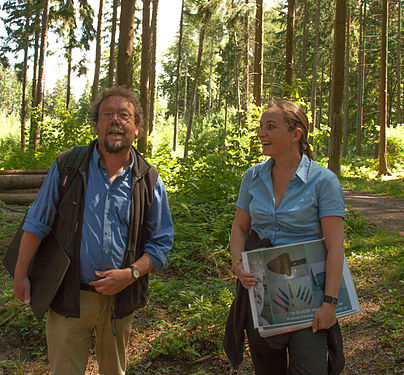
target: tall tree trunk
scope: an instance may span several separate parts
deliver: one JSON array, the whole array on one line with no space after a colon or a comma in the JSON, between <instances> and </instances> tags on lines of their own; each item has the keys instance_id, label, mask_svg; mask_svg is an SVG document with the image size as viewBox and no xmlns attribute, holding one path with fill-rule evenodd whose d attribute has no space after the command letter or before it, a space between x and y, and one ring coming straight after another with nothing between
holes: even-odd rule
<instances>
[{"instance_id":1,"label":"tall tree trunk","mask_svg":"<svg viewBox=\"0 0 404 375\"><path fill-rule=\"evenodd\" d=\"M397 88L396 109L396 125L400 124L403 112L401 105L401 10L402 4L401 0L399 0L398 3L397 27L397 68L396 67L397 73Z\"/></svg>"},{"instance_id":2,"label":"tall tree trunk","mask_svg":"<svg viewBox=\"0 0 404 375\"><path fill-rule=\"evenodd\" d=\"M117 85L125 85L128 87L132 87L133 57L134 24L135 2L134 0L122 0L121 3L120 26L119 35L118 50L117 73Z\"/></svg>"},{"instance_id":3,"label":"tall tree trunk","mask_svg":"<svg viewBox=\"0 0 404 375\"><path fill-rule=\"evenodd\" d=\"M246 126L247 114L249 106L250 95L249 84L249 24L248 0L245 0L246 6L246 10L244 18L244 28L243 37L244 41L243 46L243 86L244 92L242 106L243 115L242 120L242 126L244 127Z\"/></svg>"},{"instance_id":4,"label":"tall tree trunk","mask_svg":"<svg viewBox=\"0 0 404 375\"><path fill-rule=\"evenodd\" d=\"M67 78L66 99L66 109L69 109L70 104L71 92L71 82L72 62L73 41L74 39L74 31L72 27L70 27L69 34L69 40L67 50L67 64Z\"/></svg>"},{"instance_id":5,"label":"tall tree trunk","mask_svg":"<svg viewBox=\"0 0 404 375\"><path fill-rule=\"evenodd\" d=\"M101 53L102 35L101 37L102 32L102 28L103 6L103 0L100 0L99 3L98 22L97 27L96 46L95 65L94 72L94 76L92 88L92 101L95 99L98 93L99 85L99 80L101 60Z\"/></svg>"},{"instance_id":6,"label":"tall tree trunk","mask_svg":"<svg viewBox=\"0 0 404 375\"><path fill-rule=\"evenodd\" d=\"M149 135L152 135L155 126L156 114L156 93L157 89L156 74L156 62L157 40L157 20L159 0L153 0L153 5L151 27L151 41L152 39L151 47L150 86L150 106L149 129Z\"/></svg>"},{"instance_id":7,"label":"tall tree trunk","mask_svg":"<svg viewBox=\"0 0 404 375\"><path fill-rule=\"evenodd\" d=\"M241 124L241 104L240 93L239 72L239 53L240 49L237 42L237 37L236 32L233 32L233 36L235 48L234 48L235 74L236 94L236 98L238 122L238 128L240 128Z\"/></svg>"},{"instance_id":8,"label":"tall tree trunk","mask_svg":"<svg viewBox=\"0 0 404 375\"><path fill-rule=\"evenodd\" d=\"M140 86L140 102L141 102L144 114L143 128L139 134L137 147L141 153L145 153L147 150L147 144L150 109L150 68L151 50L150 46L151 42L150 11L150 6L151 0L143 0L142 29L142 42L141 63Z\"/></svg>"},{"instance_id":9,"label":"tall tree trunk","mask_svg":"<svg viewBox=\"0 0 404 375\"><path fill-rule=\"evenodd\" d=\"M291 91L294 78L294 44L295 22L295 0L288 0L287 26L286 39L286 49L285 74L285 86L283 92L283 96L290 97L292 92Z\"/></svg>"},{"instance_id":10,"label":"tall tree trunk","mask_svg":"<svg viewBox=\"0 0 404 375\"><path fill-rule=\"evenodd\" d=\"M113 0L113 11L112 16L111 33L110 52L109 57L108 80L108 86L110 87L114 85L115 79L115 63L116 59L115 54L116 29L117 25L117 19L118 1L120 0Z\"/></svg>"},{"instance_id":11,"label":"tall tree trunk","mask_svg":"<svg viewBox=\"0 0 404 375\"><path fill-rule=\"evenodd\" d=\"M355 151L355 155L360 156L361 152L362 133L363 117L364 95L365 79L366 41L366 0L362 0L362 3L360 9L360 15L359 20L360 24L359 37L359 59L358 66L359 70L358 79L357 102L357 113L356 128Z\"/></svg>"},{"instance_id":12,"label":"tall tree trunk","mask_svg":"<svg viewBox=\"0 0 404 375\"><path fill-rule=\"evenodd\" d=\"M334 38L333 59L334 63L333 67L332 84L331 92L332 94L331 100L330 123L331 131L329 147L329 156L328 167L332 171L339 176L341 172L341 149L343 118L342 108L344 85L344 67L345 45L345 31L346 9L346 0L336 0L336 10L335 21Z\"/></svg>"},{"instance_id":13,"label":"tall tree trunk","mask_svg":"<svg viewBox=\"0 0 404 375\"><path fill-rule=\"evenodd\" d=\"M319 103L318 116L316 116L316 122L315 122L317 130L318 129L320 129L321 125L323 109L323 92L324 74L324 66L322 66L321 71L320 89L319 98Z\"/></svg>"},{"instance_id":14,"label":"tall tree trunk","mask_svg":"<svg viewBox=\"0 0 404 375\"><path fill-rule=\"evenodd\" d=\"M36 94L35 101L35 105L39 110L36 116L32 116L31 123L31 127L33 127L33 137L31 143L35 152L39 147L40 131L40 114L42 111L43 100L44 82L44 74L45 60L47 41L48 26L49 10L49 0L45 0L44 5L42 16L41 37L41 43L39 60L38 69L38 76Z\"/></svg>"},{"instance_id":15,"label":"tall tree trunk","mask_svg":"<svg viewBox=\"0 0 404 375\"><path fill-rule=\"evenodd\" d=\"M198 86L198 82L201 62L203 50L204 39L207 27L207 20L204 20L203 23L202 28L200 32L199 38L198 51L197 62L194 79L192 94L190 106L186 137L184 147L184 158L187 158L188 156L189 141L191 134L195 103L196 103L196 97Z\"/></svg>"},{"instance_id":16,"label":"tall tree trunk","mask_svg":"<svg viewBox=\"0 0 404 375\"><path fill-rule=\"evenodd\" d=\"M23 74L22 90L21 107L21 119L20 117L21 125L21 148L24 152L26 149L26 137L25 132L27 116L27 101L26 96L27 82L28 60L29 38L29 31L30 9L30 1L27 1L26 10L25 24L24 39L24 51Z\"/></svg>"},{"instance_id":17,"label":"tall tree trunk","mask_svg":"<svg viewBox=\"0 0 404 375\"><path fill-rule=\"evenodd\" d=\"M300 76L302 81L306 81L306 73L307 53L308 41L310 24L309 15L309 0L304 0L304 7L303 28L302 53L300 68L301 73Z\"/></svg>"},{"instance_id":18,"label":"tall tree trunk","mask_svg":"<svg viewBox=\"0 0 404 375\"><path fill-rule=\"evenodd\" d=\"M346 26L346 35L345 58L345 71L344 94L344 112L343 135L343 143L342 156L345 157L347 156L348 129L349 105L349 74L350 52L350 32L351 10L351 5L348 3Z\"/></svg>"},{"instance_id":19,"label":"tall tree trunk","mask_svg":"<svg viewBox=\"0 0 404 375\"><path fill-rule=\"evenodd\" d=\"M213 51L211 47L210 58L209 76L208 91L208 119L210 122L211 118L211 114L212 96L212 80L213 58Z\"/></svg>"},{"instance_id":20,"label":"tall tree trunk","mask_svg":"<svg viewBox=\"0 0 404 375\"><path fill-rule=\"evenodd\" d=\"M312 116L312 122L310 123L310 127L309 131L312 135L314 129L314 125L316 124L317 90L317 73L319 54L319 46L320 20L321 0L317 0L316 8L315 25L315 43L313 61L313 68L311 90L311 107L310 105ZM313 145L313 136L311 135L309 137L309 143Z\"/></svg>"},{"instance_id":21,"label":"tall tree trunk","mask_svg":"<svg viewBox=\"0 0 404 375\"><path fill-rule=\"evenodd\" d=\"M254 75L253 94L254 100L256 105L260 107L262 104L263 80L263 0L256 0L256 7L255 30L255 42L254 65Z\"/></svg>"},{"instance_id":22,"label":"tall tree trunk","mask_svg":"<svg viewBox=\"0 0 404 375\"><path fill-rule=\"evenodd\" d=\"M173 151L176 151L177 145L178 122L179 104L179 88L181 68L182 54L182 49L183 27L184 1L184 0L182 0L181 11L180 23L179 28L178 51L177 65L176 72L176 81L175 104L174 124L173 145ZM184 117L185 115L185 108L184 110ZM185 95L186 98L186 92Z\"/></svg>"},{"instance_id":23,"label":"tall tree trunk","mask_svg":"<svg viewBox=\"0 0 404 375\"><path fill-rule=\"evenodd\" d=\"M40 24L41 17L40 16L40 12L38 8L36 11L35 22L33 26L34 34L34 54L33 67L32 90L32 105L33 109L35 106L35 102L37 86L38 71L39 53L40 35L41 31ZM31 132L30 137L30 142L32 139L33 135Z\"/></svg>"},{"instance_id":24,"label":"tall tree trunk","mask_svg":"<svg viewBox=\"0 0 404 375\"><path fill-rule=\"evenodd\" d=\"M379 148L379 163L378 176L386 175L390 175L390 172L388 171L386 154L387 154L387 139L386 134L387 112L387 83L388 77L387 73L388 67L388 33L389 7L388 0L382 0L382 15L381 38L381 50L380 67L379 84L378 115L378 123L380 127Z\"/></svg>"},{"instance_id":25,"label":"tall tree trunk","mask_svg":"<svg viewBox=\"0 0 404 375\"><path fill-rule=\"evenodd\" d=\"M185 79L184 86L184 107L183 116L183 120L184 124L186 122L187 110L187 99L188 81L188 64L186 60L186 67L185 76L184 81Z\"/></svg>"}]
</instances>

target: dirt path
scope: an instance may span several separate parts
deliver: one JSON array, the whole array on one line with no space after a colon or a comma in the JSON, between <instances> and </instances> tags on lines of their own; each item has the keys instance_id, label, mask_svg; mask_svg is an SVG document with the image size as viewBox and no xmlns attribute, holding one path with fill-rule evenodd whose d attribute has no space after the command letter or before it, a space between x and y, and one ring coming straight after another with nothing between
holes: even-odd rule
<instances>
[{"instance_id":1,"label":"dirt path","mask_svg":"<svg viewBox=\"0 0 404 375\"><path fill-rule=\"evenodd\" d=\"M404 237L404 199L401 199L388 196L378 195L367 193L359 193L345 190L346 205L352 209L360 212L365 217L369 219L370 223L378 227L381 227L389 231L399 231L400 236Z\"/></svg>"}]
</instances>

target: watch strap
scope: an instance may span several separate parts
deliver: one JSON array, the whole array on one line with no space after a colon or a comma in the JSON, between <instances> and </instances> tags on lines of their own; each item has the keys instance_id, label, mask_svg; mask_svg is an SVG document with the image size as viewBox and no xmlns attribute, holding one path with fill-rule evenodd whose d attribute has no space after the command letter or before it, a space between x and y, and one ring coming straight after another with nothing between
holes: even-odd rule
<instances>
[{"instance_id":1,"label":"watch strap","mask_svg":"<svg viewBox=\"0 0 404 375\"><path fill-rule=\"evenodd\" d=\"M329 303L336 306L338 302L338 298L327 295L324 295L323 300L323 302Z\"/></svg>"}]
</instances>

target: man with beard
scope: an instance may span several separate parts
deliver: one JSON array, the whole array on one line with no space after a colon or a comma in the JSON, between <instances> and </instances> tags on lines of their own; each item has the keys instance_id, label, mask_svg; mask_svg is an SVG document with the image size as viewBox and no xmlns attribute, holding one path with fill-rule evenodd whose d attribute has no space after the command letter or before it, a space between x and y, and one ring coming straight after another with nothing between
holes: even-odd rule
<instances>
[{"instance_id":1,"label":"man with beard","mask_svg":"<svg viewBox=\"0 0 404 375\"><path fill-rule=\"evenodd\" d=\"M30 282L27 276L28 268L43 238L52 232L63 246L70 259L70 265L49 310L46 325L46 333L50 366L55 375L77 375L85 373L93 332L96 337L96 355L100 374L124 374L126 366L125 351L128 342L134 310L147 304L148 286L148 273L167 265L166 255L173 245L173 226L164 185L155 167L149 165L132 145L133 140L137 137L143 118L141 105L132 90L120 85L103 91L92 105L92 116L98 138L87 147L82 161L72 177L68 190L61 196L61 191L66 181L60 162L61 154L49 170L47 177L26 217L14 277L14 290L16 297L25 303L30 303Z\"/></svg>"}]
</instances>

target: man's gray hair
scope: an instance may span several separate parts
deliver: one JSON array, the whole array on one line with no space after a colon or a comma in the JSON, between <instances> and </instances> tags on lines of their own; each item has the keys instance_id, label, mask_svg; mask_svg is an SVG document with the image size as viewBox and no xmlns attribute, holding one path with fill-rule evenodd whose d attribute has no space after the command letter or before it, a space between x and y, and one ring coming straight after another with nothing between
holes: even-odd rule
<instances>
[{"instance_id":1,"label":"man's gray hair","mask_svg":"<svg viewBox=\"0 0 404 375\"><path fill-rule=\"evenodd\" d=\"M96 99L95 99L90 108L91 117L94 127L98 120L99 112L99 108L102 102L107 98L116 96L125 98L134 105L134 115L135 123L140 125L139 126L141 130L143 123L143 110L140 102L138 98L132 89L125 86L120 86L116 85L106 89L97 95Z\"/></svg>"}]
</instances>

